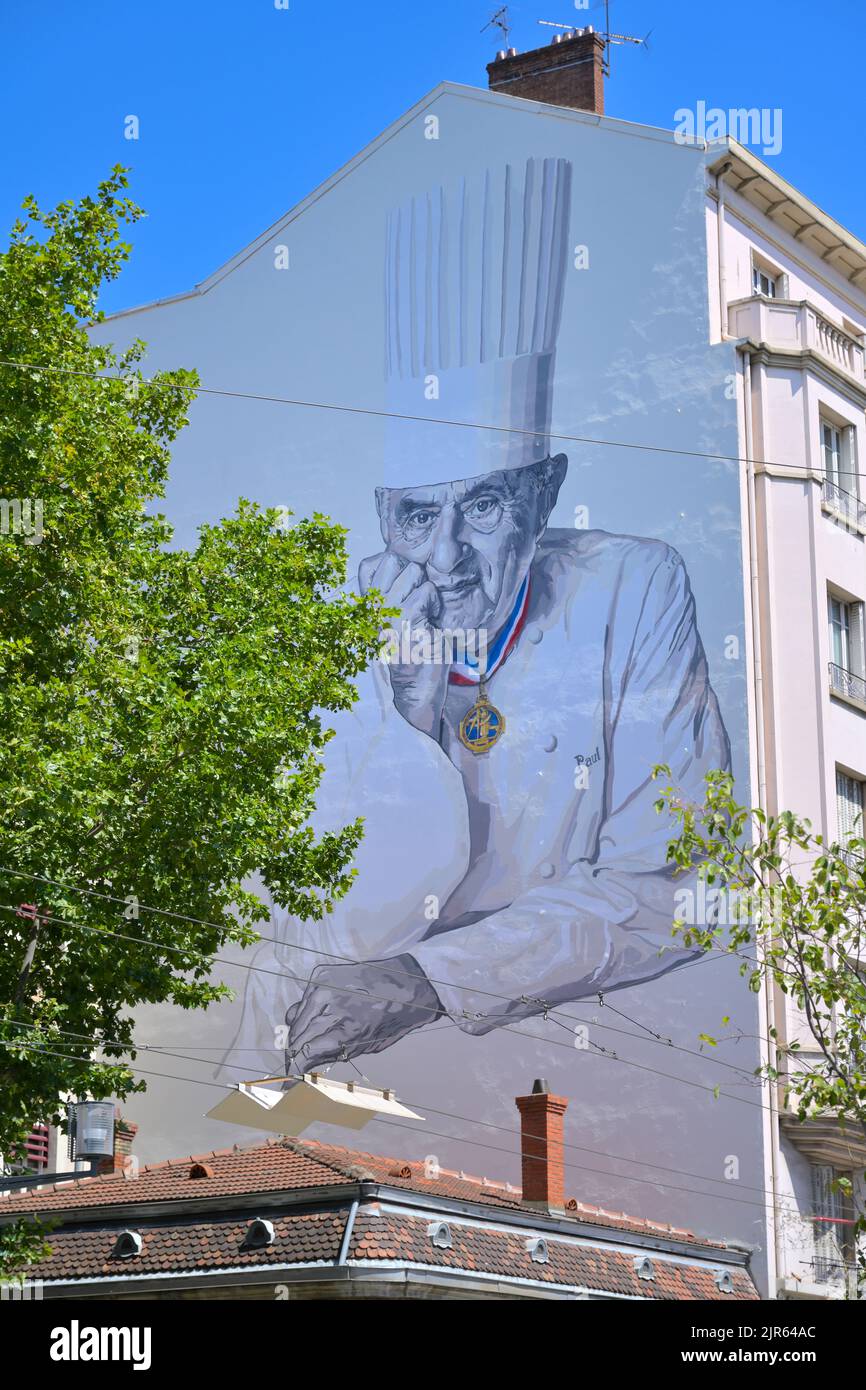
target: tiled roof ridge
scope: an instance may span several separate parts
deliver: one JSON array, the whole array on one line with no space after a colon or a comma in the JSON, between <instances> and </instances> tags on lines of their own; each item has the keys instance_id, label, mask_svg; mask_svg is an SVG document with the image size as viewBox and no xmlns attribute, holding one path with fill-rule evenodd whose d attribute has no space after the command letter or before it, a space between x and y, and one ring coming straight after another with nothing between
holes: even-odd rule
<instances>
[{"instance_id":1,"label":"tiled roof ridge","mask_svg":"<svg viewBox=\"0 0 866 1390\"><path fill-rule=\"evenodd\" d=\"M588 1204L571 1197L574 1206L568 1208L570 1215L585 1213L591 1217L596 1216L619 1224L626 1223L652 1232L665 1234L674 1237L683 1237L706 1244L718 1245L722 1248L726 1248L723 1243L698 1238L689 1228L676 1227L669 1223L656 1222L650 1218L633 1216L627 1213L610 1211L594 1204Z\"/></svg>"},{"instance_id":2,"label":"tiled roof ridge","mask_svg":"<svg viewBox=\"0 0 866 1390\"><path fill-rule=\"evenodd\" d=\"M39 1194L64 1193L77 1190L81 1186L109 1180L128 1181L121 1171L102 1174L85 1173L74 1179L44 1184L35 1183L29 1188L11 1189L7 1191L0 1191L0 1202L6 1201L17 1198L28 1193ZM2 1187L2 1177L0 1177L0 1187Z\"/></svg>"},{"instance_id":3,"label":"tiled roof ridge","mask_svg":"<svg viewBox=\"0 0 866 1390\"><path fill-rule=\"evenodd\" d=\"M280 1148L337 1175L345 1181L370 1181L387 1184L389 1178L412 1184L432 1196L447 1196L439 1185L443 1181L458 1181L475 1187L495 1200L521 1205L521 1190L508 1182L470 1175L464 1171L438 1167L435 1177L426 1173L424 1161L370 1153L323 1141L303 1139L292 1136L276 1136L247 1145L238 1144L197 1154L158 1161L141 1167L136 1180L123 1173L85 1174L75 1179L35 1186L29 1192L15 1191L0 1195L0 1214L3 1201L31 1195L37 1198L49 1198L54 1194L72 1198L75 1192L119 1183L124 1185L122 1200L135 1202L137 1183L142 1177L181 1171L198 1163L251 1156ZM728 1250L726 1242L695 1234L690 1229L610 1210L572 1198L566 1203L565 1218L680 1240L713 1249ZM409 1168L409 1175L400 1174L401 1168ZM311 1189L325 1183L309 1184Z\"/></svg>"},{"instance_id":4,"label":"tiled roof ridge","mask_svg":"<svg viewBox=\"0 0 866 1390\"><path fill-rule=\"evenodd\" d=\"M344 1178L357 1178L361 1175L357 1165L347 1164L342 1166L336 1161L323 1158L319 1154L309 1151L320 1147L315 1141L309 1141L290 1136L284 1136L281 1140L277 1141L281 1146L289 1149L296 1154L331 1170L337 1173ZM322 1144L321 1147L330 1149L341 1147ZM348 1149L344 1151L350 1154L354 1152Z\"/></svg>"},{"instance_id":5,"label":"tiled roof ridge","mask_svg":"<svg viewBox=\"0 0 866 1390\"><path fill-rule=\"evenodd\" d=\"M345 1153L357 1159L366 1159L377 1164L410 1167L413 1181L434 1183L441 1178L453 1178L479 1187L483 1190L499 1192L521 1199L521 1189L504 1180L497 1180L439 1166L435 1178L429 1177L423 1172L424 1161L356 1151L322 1141L307 1140L302 1143L305 1150L316 1151L323 1149ZM622 1212L611 1211L570 1197L566 1215L574 1217L597 1217L620 1226L625 1224L650 1233L667 1235L671 1238L684 1238L693 1242L720 1249L728 1249L725 1242L697 1236L692 1230ZM346 1164L346 1171L353 1176L358 1176L359 1164ZM328 1162L316 1153L307 1152L318 1162Z\"/></svg>"},{"instance_id":6,"label":"tiled roof ridge","mask_svg":"<svg viewBox=\"0 0 866 1390\"><path fill-rule=\"evenodd\" d=\"M52 1183L34 1183L30 1188L0 1192L0 1202L24 1195L28 1192L34 1195L47 1195L53 1193L70 1193L92 1184L108 1184L113 1182L132 1183L145 1174L154 1174L164 1170L180 1169L214 1159L255 1152L265 1148L279 1146L283 1141L279 1138L263 1140L247 1146L235 1145L191 1155L161 1160L141 1166L135 1178L124 1172L84 1173L74 1178Z\"/></svg>"}]
</instances>

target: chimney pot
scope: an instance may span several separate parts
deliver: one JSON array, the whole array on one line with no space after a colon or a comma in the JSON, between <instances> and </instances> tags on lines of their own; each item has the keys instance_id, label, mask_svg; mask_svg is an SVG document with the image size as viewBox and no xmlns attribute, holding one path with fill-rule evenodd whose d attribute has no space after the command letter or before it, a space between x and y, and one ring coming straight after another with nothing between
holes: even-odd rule
<instances>
[{"instance_id":1,"label":"chimney pot","mask_svg":"<svg viewBox=\"0 0 866 1390\"><path fill-rule=\"evenodd\" d=\"M121 1173L129 1168L133 1142L138 1129L137 1125L124 1119L117 1106L115 1112L114 1141L114 1153L112 1157L106 1157L99 1160L96 1170L96 1174L101 1175L113 1173Z\"/></svg>"}]
</instances>

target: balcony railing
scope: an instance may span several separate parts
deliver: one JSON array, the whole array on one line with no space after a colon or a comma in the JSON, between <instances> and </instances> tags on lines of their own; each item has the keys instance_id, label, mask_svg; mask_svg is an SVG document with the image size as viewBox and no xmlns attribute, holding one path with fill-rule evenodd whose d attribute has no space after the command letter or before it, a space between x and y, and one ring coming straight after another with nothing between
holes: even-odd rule
<instances>
[{"instance_id":1,"label":"balcony railing","mask_svg":"<svg viewBox=\"0 0 866 1390\"><path fill-rule=\"evenodd\" d=\"M866 705L866 679L832 662L829 665L830 685L833 692L857 701L862 704Z\"/></svg>"},{"instance_id":2,"label":"balcony railing","mask_svg":"<svg viewBox=\"0 0 866 1390\"><path fill-rule=\"evenodd\" d=\"M848 523L855 526L866 527L866 502L856 495L849 492L842 488L829 477L825 476L823 483L823 498L825 505L837 513L842 515Z\"/></svg>"},{"instance_id":3,"label":"balcony railing","mask_svg":"<svg viewBox=\"0 0 866 1390\"><path fill-rule=\"evenodd\" d=\"M807 308L808 321L807 328L807 337L811 338L818 351L835 362L851 375L863 376L863 348L857 341L822 316L818 311Z\"/></svg>"},{"instance_id":4,"label":"balcony railing","mask_svg":"<svg viewBox=\"0 0 866 1390\"><path fill-rule=\"evenodd\" d=\"M830 321L809 301L773 300L755 295L731 303L728 307L728 332L738 338L746 337L780 350L812 350L843 373L862 383L864 379L864 346L862 341Z\"/></svg>"}]
</instances>

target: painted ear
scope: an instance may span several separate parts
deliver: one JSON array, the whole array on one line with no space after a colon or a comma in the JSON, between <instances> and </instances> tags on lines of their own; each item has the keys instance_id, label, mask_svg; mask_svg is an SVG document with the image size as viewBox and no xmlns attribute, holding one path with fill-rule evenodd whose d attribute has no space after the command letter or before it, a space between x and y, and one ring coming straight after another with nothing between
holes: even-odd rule
<instances>
[{"instance_id":1,"label":"painted ear","mask_svg":"<svg viewBox=\"0 0 866 1390\"><path fill-rule=\"evenodd\" d=\"M541 536L546 528L551 513L556 503L560 489L567 473L568 465L567 455L559 454L549 460L549 472L540 497L538 529L537 539Z\"/></svg>"},{"instance_id":2,"label":"painted ear","mask_svg":"<svg viewBox=\"0 0 866 1390\"><path fill-rule=\"evenodd\" d=\"M387 543L388 539L387 528L388 504L386 488L380 486L375 488L375 498L377 511L380 523L380 529L383 540Z\"/></svg>"}]
</instances>

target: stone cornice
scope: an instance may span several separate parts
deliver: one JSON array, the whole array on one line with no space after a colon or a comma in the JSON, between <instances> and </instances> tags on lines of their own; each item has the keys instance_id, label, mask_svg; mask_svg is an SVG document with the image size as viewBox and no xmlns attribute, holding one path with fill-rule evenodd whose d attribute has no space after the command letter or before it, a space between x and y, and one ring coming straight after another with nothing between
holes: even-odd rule
<instances>
[{"instance_id":1,"label":"stone cornice","mask_svg":"<svg viewBox=\"0 0 866 1390\"><path fill-rule=\"evenodd\" d=\"M738 339L736 343L737 351L749 355L753 363L784 369L794 368L803 371L809 370L819 379L846 398L859 409L866 411L866 383L862 386L846 374L835 369L827 360L810 348L782 348L763 342L758 343L751 339Z\"/></svg>"}]
</instances>

